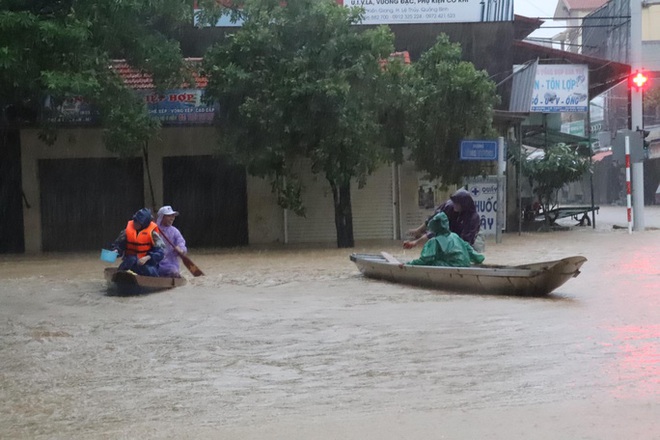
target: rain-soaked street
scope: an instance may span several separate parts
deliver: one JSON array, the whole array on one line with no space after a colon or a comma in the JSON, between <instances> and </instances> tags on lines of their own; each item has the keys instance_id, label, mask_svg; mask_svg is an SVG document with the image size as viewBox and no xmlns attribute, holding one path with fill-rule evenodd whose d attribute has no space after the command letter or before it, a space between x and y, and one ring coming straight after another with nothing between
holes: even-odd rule
<instances>
[{"instance_id":1,"label":"rain-soaked street","mask_svg":"<svg viewBox=\"0 0 660 440\"><path fill-rule=\"evenodd\" d=\"M397 242L358 244L354 250L320 248L191 250L190 256L207 274L178 289L144 296L122 297L107 295L98 253L0 257L0 438L9 439L438 439L660 439L660 229L660 207L646 208L647 231L629 235L625 229L612 229L612 224L625 225L625 208L603 207L595 230L587 226L549 233L505 234L501 244L488 243L486 263L525 263L581 254L588 259L578 277L567 282L548 298L458 295L364 279L348 258L350 252L388 251L404 259L417 256L419 249L404 251Z\"/></svg>"}]
</instances>

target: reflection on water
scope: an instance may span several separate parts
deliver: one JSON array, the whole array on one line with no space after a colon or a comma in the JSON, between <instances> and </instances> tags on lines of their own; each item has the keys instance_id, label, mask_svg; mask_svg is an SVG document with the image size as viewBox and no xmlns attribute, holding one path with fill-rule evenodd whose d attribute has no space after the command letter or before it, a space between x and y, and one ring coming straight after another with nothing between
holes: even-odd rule
<instances>
[{"instance_id":1,"label":"reflection on water","mask_svg":"<svg viewBox=\"0 0 660 440\"><path fill-rule=\"evenodd\" d=\"M0 438L125 438L116 433L138 425L153 438L193 438L200 426L250 426L284 418L307 421L323 416L360 418L382 414L416 414L432 412L437 420L450 411L465 412L464 425L470 423L468 413L477 409L501 410L507 413L526 408L535 422L539 406L545 405L543 412L571 401L591 407L606 397L617 396L615 412L629 413L660 396L659 324L660 282L656 261L660 261L660 232L633 235L586 228L563 233L506 235L502 244L488 243L486 261L493 264L522 264L581 254L588 259L578 277L570 280L547 299L452 294L364 279L348 257L351 252L375 253L384 250L404 259L416 257L420 250L404 251L397 242L358 244L355 249L284 247L191 251L191 256L207 276L189 279L188 286L143 297L108 297L98 254L0 257ZM603 438L566 432L554 438ZM180 435L169 435L164 426L178 427ZM496 438L487 435L449 438ZM399 426L395 418L382 423ZM260 438L291 438L277 434ZM437 438L435 430L422 438Z\"/></svg>"},{"instance_id":2,"label":"reflection on water","mask_svg":"<svg viewBox=\"0 0 660 440\"><path fill-rule=\"evenodd\" d=\"M660 396L660 325L644 326L628 326L612 328L614 345L618 350L612 373L616 375L612 381L619 384L614 391L614 396L622 398L655 397Z\"/></svg>"}]
</instances>

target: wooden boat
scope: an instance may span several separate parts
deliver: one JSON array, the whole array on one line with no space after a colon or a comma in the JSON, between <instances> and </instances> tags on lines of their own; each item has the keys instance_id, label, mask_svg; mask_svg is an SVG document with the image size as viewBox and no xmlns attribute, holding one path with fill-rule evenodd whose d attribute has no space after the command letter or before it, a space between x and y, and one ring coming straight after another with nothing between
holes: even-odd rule
<instances>
[{"instance_id":1,"label":"wooden boat","mask_svg":"<svg viewBox=\"0 0 660 440\"><path fill-rule=\"evenodd\" d=\"M557 260L515 266L495 265L477 265L470 267L461 267L411 266L405 265L400 267L401 263L389 254L383 252L381 255L365 254L353 254L349 257L366 277L463 293L493 294L531 296L539 296L546 295L565 283L570 279L579 275L579 270L587 258L574 256Z\"/></svg>"},{"instance_id":2,"label":"wooden boat","mask_svg":"<svg viewBox=\"0 0 660 440\"><path fill-rule=\"evenodd\" d=\"M140 294L164 290L185 285L187 282L185 278L165 277L151 277L138 275L131 271L127 271L119 270L115 267L109 267L104 269L104 276L110 288L120 294Z\"/></svg>"}]
</instances>

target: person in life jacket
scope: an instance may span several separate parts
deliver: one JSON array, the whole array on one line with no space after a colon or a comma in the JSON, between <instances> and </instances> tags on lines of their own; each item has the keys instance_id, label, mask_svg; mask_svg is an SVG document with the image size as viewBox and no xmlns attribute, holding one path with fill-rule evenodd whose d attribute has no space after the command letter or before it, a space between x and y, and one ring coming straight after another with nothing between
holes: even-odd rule
<instances>
[{"instance_id":1,"label":"person in life jacket","mask_svg":"<svg viewBox=\"0 0 660 440\"><path fill-rule=\"evenodd\" d=\"M149 209L143 208L136 212L125 228L119 235L112 246L113 250L117 251L119 255L124 257L118 268L120 270L129 270L134 272L139 275L152 276L156 277L159 275L158 270L158 266L164 256L164 243L158 232L158 226L153 221L153 217Z\"/></svg>"}]
</instances>

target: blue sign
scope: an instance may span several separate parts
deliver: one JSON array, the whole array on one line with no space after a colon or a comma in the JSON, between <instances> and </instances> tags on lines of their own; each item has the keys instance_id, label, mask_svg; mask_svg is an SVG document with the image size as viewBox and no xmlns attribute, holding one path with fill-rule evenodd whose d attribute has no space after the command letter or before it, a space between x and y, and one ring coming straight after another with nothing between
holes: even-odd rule
<instances>
[{"instance_id":1,"label":"blue sign","mask_svg":"<svg viewBox=\"0 0 660 440\"><path fill-rule=\"evenodd\" d=\"M462 140L460 147L460 159L464 160L493 161L498 159L498 141L482 140Z\"/></svg>"}]
</instances>

